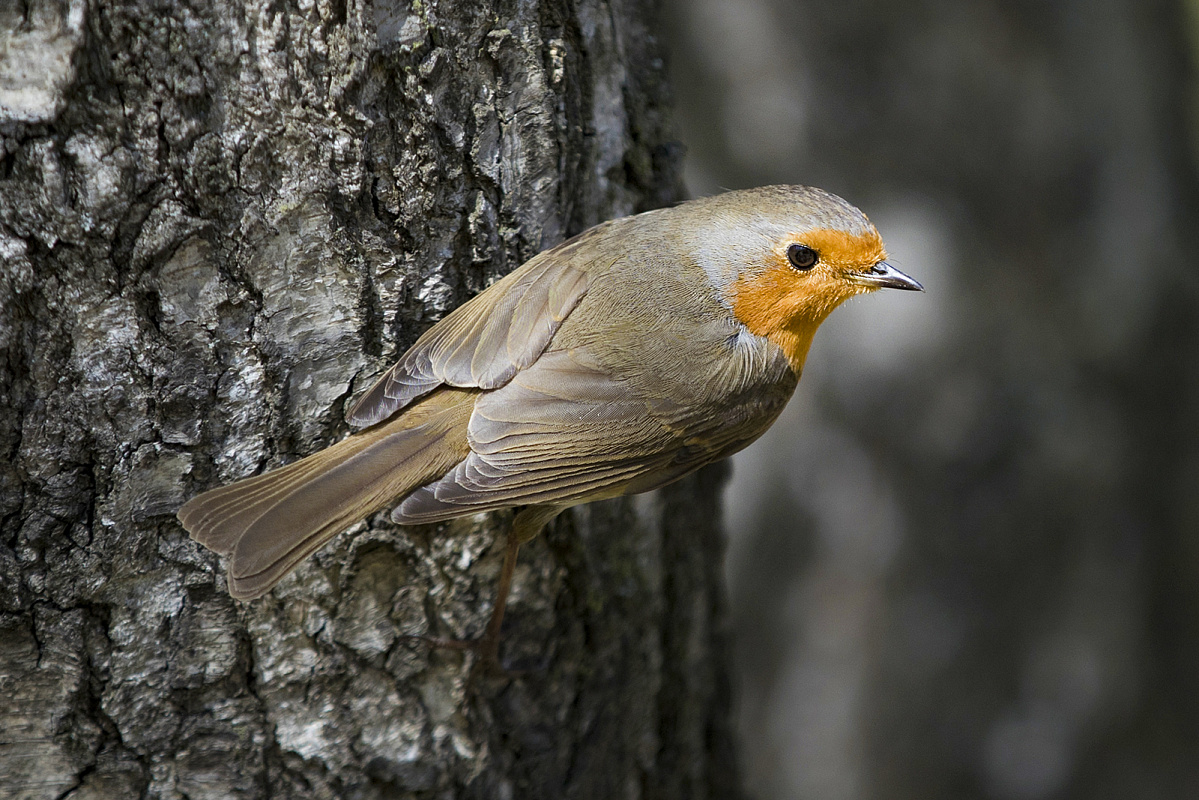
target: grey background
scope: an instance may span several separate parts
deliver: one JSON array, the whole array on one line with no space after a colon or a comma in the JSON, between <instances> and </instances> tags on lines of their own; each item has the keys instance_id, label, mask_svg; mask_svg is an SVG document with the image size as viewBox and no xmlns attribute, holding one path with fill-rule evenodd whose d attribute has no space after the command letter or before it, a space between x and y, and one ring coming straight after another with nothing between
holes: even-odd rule
<instances>
[{"instance_id":1,"label":"grey background","mask_svg":"<svg viewBox=\"0 0 1199 800\"><path fill-rule=\"evenodd\" d=\"M896 264L926 284L924 296L894 293L859 299L835 314L818 335L796 398L767 438L737 457L725 500L741 755L750 789L759 798L1142 798L1199 796L1199 434L1197 426L1195 55L1199 4L1160 2L1026 2L671 0L666 4L679 136L687 145L686 176L692 195L764 183L797 182L823 186L861 206L879 226Z\"/></svg>"}]
</instances>

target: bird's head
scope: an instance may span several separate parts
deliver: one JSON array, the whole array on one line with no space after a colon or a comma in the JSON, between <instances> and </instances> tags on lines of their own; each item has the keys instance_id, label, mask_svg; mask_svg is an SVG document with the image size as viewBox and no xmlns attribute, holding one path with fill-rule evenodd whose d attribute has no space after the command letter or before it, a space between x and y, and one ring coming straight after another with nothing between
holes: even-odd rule
<instances>
[{"instance_id":1,"label":"bird's head","mask_svg":"<svg viewBox=\"0 0 1199 800\"><path fill-rule=\"evenodd\" d=\"M881 236L861 211L838 197L818 189L796 186L775 186L723 194L706 200L697 210L708 219L694 229L700 231L695 256L738 320L752 333L768 338L780 347L798 372L801 368L816 329L838 305L853 296L883 288L922 290L921 284L889 265Z\"/></svg>"}]
</instances>

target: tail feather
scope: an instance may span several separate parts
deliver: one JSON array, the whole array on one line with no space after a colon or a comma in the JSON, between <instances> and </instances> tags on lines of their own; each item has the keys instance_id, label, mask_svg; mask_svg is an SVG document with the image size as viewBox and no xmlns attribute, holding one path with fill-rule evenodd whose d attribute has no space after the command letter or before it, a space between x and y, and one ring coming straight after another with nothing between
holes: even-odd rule
<instances>
[{"instance_id":1,"label":"tail feather","mask_svg":"<svg viewBox=\"0 0 1199 800\"><path fill-rule=\"evenodd\" d=\"M472 391L444 390L434 393L393 420L361 432L294 464L200 494L184 505L177 515L194 540L229 558L229 589L234 598L251 599L269 591L277 582L340 531L445 474L467 455L466 427L477 393Z\"/></svg>"}]
</instances>

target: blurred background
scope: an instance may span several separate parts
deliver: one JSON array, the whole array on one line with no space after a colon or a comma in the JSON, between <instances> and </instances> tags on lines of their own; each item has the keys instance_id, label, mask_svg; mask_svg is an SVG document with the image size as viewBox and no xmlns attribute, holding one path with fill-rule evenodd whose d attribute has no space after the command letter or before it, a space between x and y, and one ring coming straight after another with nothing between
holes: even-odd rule
<instances>
[{"instance_id":1,"label":"blurred background","mask_svg":"<svg viewBox=\"0 0 1199 800\"><path fill-rule=\"evenodd\" d=\"M687 183L693 196L766 183L806 183L832 190L864 209L880 229L897 266L925 283L926 294L879 293L836 312L818 335L795 400L765 439L736 458L727 496L728 566L743 766L752 795L763 800L901 798L1199 798L1199 453L1198 94L1199 2L863 0L666 0L663 20L671 45L679 138L688 146Z\"/></svg>"}]
</instances>

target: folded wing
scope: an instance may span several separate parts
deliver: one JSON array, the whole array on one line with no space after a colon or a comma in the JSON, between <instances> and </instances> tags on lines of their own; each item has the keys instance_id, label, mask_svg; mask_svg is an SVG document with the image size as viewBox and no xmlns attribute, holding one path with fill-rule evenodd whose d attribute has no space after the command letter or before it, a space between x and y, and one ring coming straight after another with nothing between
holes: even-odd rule
<instances>
[{"instance_id":1,"label":"folded wing","mask_svg":"<svg viewBox=\"0 0 1199 800\"><path fill-rule=\"evenodd\" d=\"M587 292L592 260L581 256L589 242L614 223L605 223L535 257L493 286L454 311L425 333L392 369L388 370L348 413L351 424L362 426L375 425L441 385L493 389L504 385L521 370L531 365L545 350L558 328Z\"/></svg>"},{"instance_id":2,"label":"folded wing","mask_svg":"<svg viewBox=\"0 0 1199 800\"><path fill-rule=\"evenodd\" d=\"M476 511L532 504L567 505L656 488L747 445L767 428L785 403L785 396L772 408L725 402L708 405L688 397L683 401L638 390L608 374L581 350L547 350L534 365L518 374L505 387L479 396L466 431L471 453L442 478L410 494L391 515L402 524L433 522Z\"/></svg>"},{"instance_id":3,"label":"folded wing","mask_svg":"<svg viewBox=\"0 0 1199 800\"><path fill-rule=\"evenodd\" d=\"M470 453L466 427L481 391L503 385L538 359L563 321L586 294L593 258L580 257L579 246L596 233L594 229L537 257L438 323L354 406L349 421L367 428L324 450L285 467L200 494L182 507L177 516L194 539L229 559L229 587L234 597L249 599L265 593L301 561L346 527L395 502L460 466Z\"/></svg>"}]
</instances>

